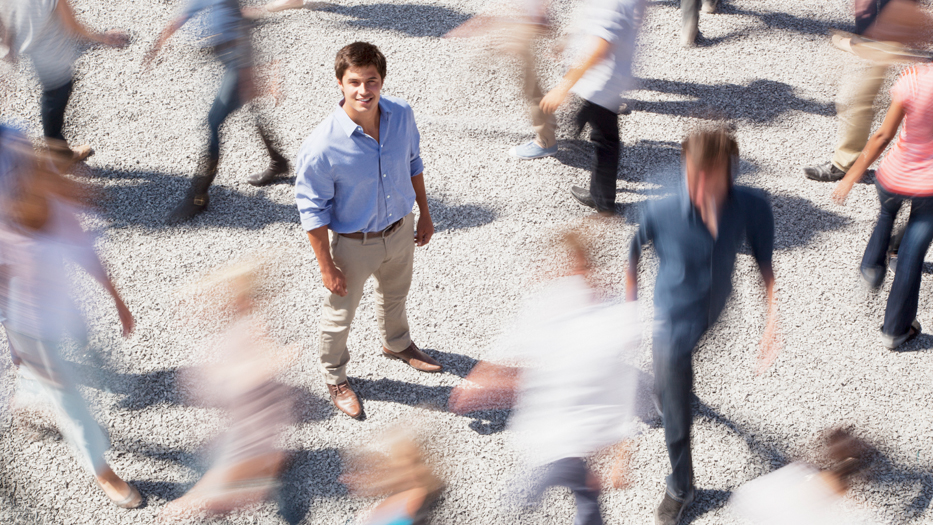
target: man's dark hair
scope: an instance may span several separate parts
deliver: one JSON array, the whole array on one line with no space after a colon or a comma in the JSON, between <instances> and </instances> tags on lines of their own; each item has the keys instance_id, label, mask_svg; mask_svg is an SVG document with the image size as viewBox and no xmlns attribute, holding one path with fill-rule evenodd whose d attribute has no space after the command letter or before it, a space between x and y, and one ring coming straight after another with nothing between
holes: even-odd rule
<instances>
[{"instance_id":1,"label":"man's dark hair","mask_svg":"<svg viewBox=\"0 0 933 525\"><path fill-rule=\"evenodd\" d=\"M384 80L386 75L386 59L379 49L375 45L365 42L355 42L344 47L337 53L335 63L335 71L337 79L342 81L343 76L347 69L351 67L359 67L374 66L382 79Z\"/></svg>"}]
</instances>

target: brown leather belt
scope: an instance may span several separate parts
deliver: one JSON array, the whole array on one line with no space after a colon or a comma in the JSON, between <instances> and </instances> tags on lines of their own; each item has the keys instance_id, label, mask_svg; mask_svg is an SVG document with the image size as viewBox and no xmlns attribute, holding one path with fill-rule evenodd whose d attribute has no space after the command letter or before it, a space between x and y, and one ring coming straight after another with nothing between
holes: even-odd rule
<instances>
[{"instance_id":1,"label":"brown leather belt","mask_svg":"<svg viewBox=\"0 0 933 525\"><path fill-rule=\"evenodd\" d=\"M365 232L341 233L338 235L351 239L366 240L367 238L384 237L392 233L400 227L404 219L400 219L383 230L378 232Z\"/></svg>"}]
</instances>

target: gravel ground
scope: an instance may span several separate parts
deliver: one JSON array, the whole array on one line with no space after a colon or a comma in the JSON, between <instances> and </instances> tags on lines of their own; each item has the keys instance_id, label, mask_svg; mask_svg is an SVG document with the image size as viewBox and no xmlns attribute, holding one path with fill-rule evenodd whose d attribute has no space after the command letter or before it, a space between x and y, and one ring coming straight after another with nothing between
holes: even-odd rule
<instances>
[{"instance_id":1,"label":"gravel ground","mask_svg":"<svg viewBox=\"0 0 933 525\"><path fill-rule=\"evenodd\" d=\"M179 385L180 370L193 365L206 328L180 305L179 289L218 265L258 251L276 250L277 293L269 308L273 333L284 343L300 345L302 357L281 379L296 392L298 423L286 431L283 446L294 454L279 505L273 502L223 518L232 523L344 523L372 501L352 498L338 481L342 450L364 443L387 426L400 421L423 428L450 489L436 510L436 523L571 523L574 505L568 493L554 490L538 512L518 517L499 503L517 462L501 410L460 417L438 409L513 316L522 296L548 271L553 235L589 214L568 195L569 186L587 182L593 146L569 135L571 106L559 114L563 128L558 156L531 162L511 159L506 150L531 136L514 65L475 42L438 38L485 7L483 0L452 0L418 3L340 2L329 10L285 12L260 23L254 37L261 61L280 60L286 100L267 112L289 158L338 100L331 65L336 51L350 41L367 40L379 45L390 61L385 93L406 98L415 109L422 137L426 184L437 231L429 246L418 250L409 310L415 341L448 369L439 375L424 375L380 356L371 295L366 294L352 333L350 375L366 406L367 420L353 421L332 409L316 366L317 316L325 291L293 203L293 180L257 189L245 184L247 174L262 169L267 159L246 111L238 112L224 127L223 156L209 211L184 227L166 228L161 220L186 188L206 140L206 113L219 79L220 65L179 34L149 72L141 69L142 55L179 7L179 0L120 2L76 0L77 15L97 28L127 28L135 38L127 50L90 49L80 60L65 133L77 144L91 143L98 151L78 173L101 192L100 210L87 224L101 231L99 248L138 323L135 335L123 341L115 313L99 288L91 287L86 305L98 355L73 355L86 386L82 389L112 437L111 466L148 496L147 507L129 512L111 506L54 431L32 437L12 431L5 413L0 438L0 523L153 523L165 502L181 496L208 467L203 453L224 422L222 412L188 400ZM851 26L847 0L782 2L726 0L719 14L700 16L700 47L680 49L677 1L652 1L640 42L631 114L620 117L624 148L619 174L620 220L591 224L602 265L599 275L613 293L622 294L627 243L633 233L639 203L668 193L677 176L678 144L696 116L710 109L734 118L742 152L740 182L771 193L777 228L776 264L784 350L770 371L756 377L753 370L764 319L763 295L751 256L739 256L732 305L696 351L697 416L693 435L698 499L686 516L696 524L736 522L725 505L733 487L808 454L820 430L836 424L853 424L884 453L873 482L856 484L849 502L869 508L884 522L933 522L933 451L929 443L933 368L927 360L933 336L923 335L899 352L884 351L877 338L890 278L881 294L864 297L856 292L857 265L878 209L872 186L856 186L844 208L830 203L831 185L805 180L800 168L829 159L837 133L834 104L840 79L864 66L830 46L827 29ZM659 421L644 410L644 431L635 441L631 488L603 494L606 523L651 523L669 466ZM38 85L23 64L11 70L0 96L0 116L24 123L38 136ZM920 295L920 323L933 327L933 282L925 278ZM655 261L649 255L642 274L643 297L651 297ZM554 0L559 24L566 29L576 3ZM545 60L541 64L546 86L555 85L562 66ZM651 385L649 342L645 339L642 386ZM8 369L0 385L3 401L10 397L14 378ZM647 327L653 311L647 302L640 311Z\"/></svg>"}]
</instances>

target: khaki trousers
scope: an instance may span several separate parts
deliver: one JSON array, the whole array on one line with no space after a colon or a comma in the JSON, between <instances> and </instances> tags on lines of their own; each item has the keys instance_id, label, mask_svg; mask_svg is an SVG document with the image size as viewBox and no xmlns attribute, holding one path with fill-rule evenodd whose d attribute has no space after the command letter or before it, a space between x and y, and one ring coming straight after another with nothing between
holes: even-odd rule
<instances>
[{"instance_id":1,"label":"khaki trousers","mask_svg":"<svg viewBox=\"0 0 933 525\"><path fill-rule=\"evenodd\" d=\"M401 352L411 344L411 340L406 311L406 302L412 279L414 248L414 213L410 214L403 219L402 225L389 235L375 234L365 240L346 238L331 231L331 253L336 266L345 275L347 292L344 297L334 294L329 295L323 305L320 324L321 331L320 352L321 369L328 384L336 385L347 380L346 367L350 359L347 343L350 327L362 297L365 282L371 275L376 279L375 296L376 315L383 346L394 352Z\"/></svg>"},{"instance_id":2,"label":"khaki trousers","mask_svg":"<svg viewBox=\"0 0 933 525\"><path fill-rule=\"evenodd\" d=\"M534 130L536 134L535 143L539 146L545 148L553 147L556 143L556 117L552 114L547 114L539 108L539 104L543 96L537 76L534 44L536 40L543 32L539 24L519 24L515 29L517 41L516 47L522 62L523 74L523 87L524 95L528 103Z\"/></svg>"},{"instance_id":3,"label":"khaki trousers","mask_svg":"<svg viewBox=\"0 0 933 525\"><path fill-rule=\"evenodd\" d=\"M874 101L884 82L889 65L875 64L864 70L860 69L852 72L841 87L837 107L837 113L840 122L839 141L832 160L833 165L843 171L848 171L855 162L867 143L869 137L874 116Z\"/></svg>"}]
</instances>

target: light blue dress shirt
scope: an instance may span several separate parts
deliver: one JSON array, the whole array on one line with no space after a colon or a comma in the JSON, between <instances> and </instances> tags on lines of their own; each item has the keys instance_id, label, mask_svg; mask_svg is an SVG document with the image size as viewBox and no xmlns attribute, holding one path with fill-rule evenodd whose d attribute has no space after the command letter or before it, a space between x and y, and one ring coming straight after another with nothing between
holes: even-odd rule
<instances>
[{"instance_id":1,"label":"light blue dress shirt","mask_svg":"<svg viewBox=\"0 0 933 525\"><path fill-rule=\"evenodd\" d=\"M379 142L363 132L363 128L352 121L342 107L342 102L312 133L302 144L297 157L296 201L302 226L306 232L325 225L337 233L379 232L410 213L416 200L411 178L423 173L423 163L420 157L420 137L411 107L404 101L395 97L382 96L379 101L380 114Z\"/></svg>"}]
</instances>

